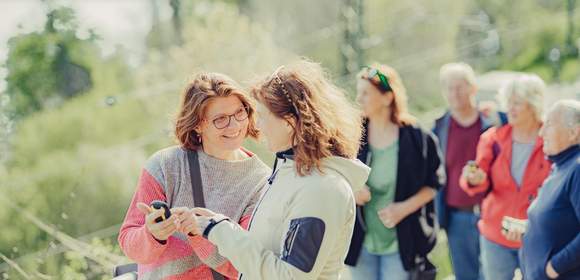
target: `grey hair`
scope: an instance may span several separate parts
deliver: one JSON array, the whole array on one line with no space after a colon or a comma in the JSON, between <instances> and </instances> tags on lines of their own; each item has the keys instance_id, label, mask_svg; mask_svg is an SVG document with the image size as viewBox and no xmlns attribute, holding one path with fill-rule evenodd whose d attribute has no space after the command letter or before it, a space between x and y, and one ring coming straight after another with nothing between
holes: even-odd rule
<instances>
[{"instance_id":1,"label":"grey hair","mask_svg":"<svg viewBox=\"0 0 580 280\"><path fill-rule=\"evenodd\" d=\"M560 100L555 103L552 107L550 111L556 111L560 112L564 124L570 128L572 128L577 125L580 125L580 101L571 99L563 99L565 100Z\"/></svg>"},{"instance_id":2,"label":"grey hair","mask_svg":"<svg viewBox=\"0 0 580 280\"><path fill-rule=\"evenodd\" d=\"M532 108L535 113L537 120L542 120L543 102L544 95L546 88L546 86L543 80L538 76L534 74L522 74L507 82L499 91L498 98L500 103L504 109L507 109L508 100L514 95L524 99Z\"/></svg>"},{"instance_id":3,"label":"grey hair","mask_svg":"<svg viewBox=\"0 0 580 280\"><path fill-rule=\"evenodd\" d=\"M442 85L446 85L452 80L462 80L466 81L469 85L476 86L476 78L475 73L472 67L468 64L461 62L456 63L449 63L442 66L440 70L440 81Z\"/></svg>"}]
</instances>

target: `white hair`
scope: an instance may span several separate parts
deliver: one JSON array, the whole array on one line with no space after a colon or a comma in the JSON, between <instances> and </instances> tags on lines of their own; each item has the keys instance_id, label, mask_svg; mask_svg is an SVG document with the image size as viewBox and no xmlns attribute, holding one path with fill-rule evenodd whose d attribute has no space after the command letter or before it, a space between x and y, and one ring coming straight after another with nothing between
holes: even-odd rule
<instances>
[{"instance_id":1,"label":"white hair","mask_svg":"<svg viewBox=\"0 0 580 280\"><path fill-rule=\"evenodd\" d=\"M546 86L543 80L538 76L534 74L521 74L516 77L505 84L499 91L498 99L503 108L507 109L508 100L513 96L517 96L525 100L532 108L538 120L542 120L543 102Z\"/></svg>"},{"instance_id":2,"label":"white hair","mask_svg":"<svg viewBox=\"0 0 580 280\"><path fill-rule=\"evenodd\" d=\"M580 101L571 99L558 100L551 108L549 112L557 111L561 114L562 120L567 127L572 128L575 126L580 125Z\"/></svg>"},{"instance_id":3,"label":"white hair","mask_svg":"<svg viewBox=\"0 0 580 280\"><path fill-rule=\"evenodd\" d=\"M440 81L442 85L447 85L451 81L462 80L466 81L469 85L476 86L476 77L474 71L471 66L462 62L458 63L449 63L442 66L440 70Z\"/></svg>"}]
</instances>

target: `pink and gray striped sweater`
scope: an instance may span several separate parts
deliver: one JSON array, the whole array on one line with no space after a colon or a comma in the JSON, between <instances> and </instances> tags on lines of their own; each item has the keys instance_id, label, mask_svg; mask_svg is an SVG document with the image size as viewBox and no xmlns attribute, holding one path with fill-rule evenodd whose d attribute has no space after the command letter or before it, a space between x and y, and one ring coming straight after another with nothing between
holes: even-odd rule
<instances>
[{"instance_id":1,"label":"pink and gray striped sweater","mask_svg":"<svg viewBox=\"0 0 580 280\"><path fill-rule=\"evenodd\" d=\"M174 280L183 279L212 280L210 267L230 279L236 279L238 274L236 270L225 258L218 254L217 248L207 240L199 236L191 237L177 232L163 244L154 239L145 226L145 216L136 208L137 202L149 203L154 200L166 201L172 207L194 207L193 196L186 151L182 147L174 146L157 152L148 160L139 180L137 188L120 231L118 239L121 248L128 257L139 264L138 269L139 279L169 279ZM217 213L221 213L240 223L242 227L247 228L251 214L260 196L269 174L270 170L258 157L248 152L249 158L238 161L227 161L214 158L198 150L205 203L207 208Z\"/></svg>"}]
</instances>

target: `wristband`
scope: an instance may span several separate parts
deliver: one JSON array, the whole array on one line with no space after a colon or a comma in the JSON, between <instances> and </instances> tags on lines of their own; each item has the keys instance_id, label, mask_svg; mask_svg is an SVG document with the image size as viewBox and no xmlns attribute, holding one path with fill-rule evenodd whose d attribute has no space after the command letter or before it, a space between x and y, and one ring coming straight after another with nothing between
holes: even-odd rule
<instances>
[{"instance_id":1,"label":"wristband","mask_svg":"<svg viewBox=\"0 0 580 280\"><path fill-rule=\"evenodd\" d=\"M208 239L208 236L211 230L218 224L225 221L230 221L230 219L228 218L223 218L219 220L216 221L213 217L212 219L211 217L210 222L203 232L203 237L207 239Z\"/></svg>"}]
</instances>

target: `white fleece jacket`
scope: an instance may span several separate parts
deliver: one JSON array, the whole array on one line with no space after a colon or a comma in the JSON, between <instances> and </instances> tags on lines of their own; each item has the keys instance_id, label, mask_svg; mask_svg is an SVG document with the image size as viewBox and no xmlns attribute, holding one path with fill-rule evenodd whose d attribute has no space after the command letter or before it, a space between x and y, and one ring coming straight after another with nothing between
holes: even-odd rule
<instances>
[{"instance_id":1,"label":"white fleece jacket","mask_svg":"<svg viewBox=\"0 0 580 280\"><path fill-rule=\"evenodd\" d=\"M355 221L355 203L353 192L362 189L371 170L360 161L331 156L322 161L322 173L315 171L310 175L301 177L296 174L294 161L287 159L279 159L279 165L272 183L262 197L253 215L249 231L245 231L236 223L222 222L215 226L208 235L209 240L217 246L220 254L228 259L240 273L243 280L308 279L340 279L343 263L348 250Z\"/></svg>"}]
</instances>

